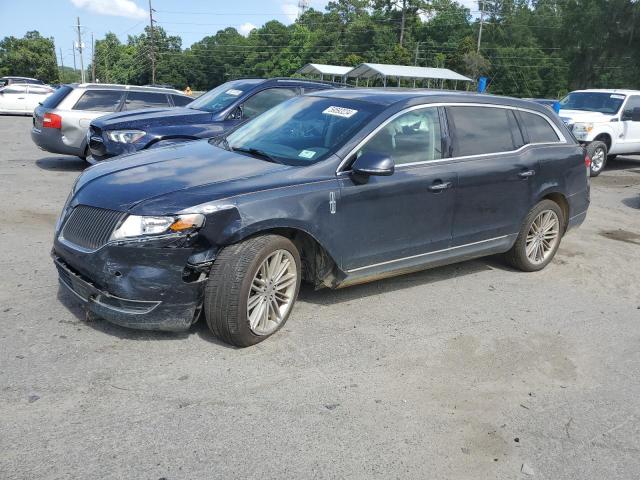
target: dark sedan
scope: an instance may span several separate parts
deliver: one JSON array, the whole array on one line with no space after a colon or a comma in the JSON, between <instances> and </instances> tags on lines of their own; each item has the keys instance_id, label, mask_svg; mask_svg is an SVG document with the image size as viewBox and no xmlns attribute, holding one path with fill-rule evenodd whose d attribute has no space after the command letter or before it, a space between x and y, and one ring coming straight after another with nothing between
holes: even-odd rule
<instances>
[{"instance_id":1,"label":"dark sedan","mask_svg":"<svg viewBox=\"0 0 640 480\"><path fill-rule=\"evenodd\" d=\"M148 148L152 148L220 135L244 122L253 118L284 101L301 94L334 88L340 85L331 83L289 78L259 79L254 78L230 81L215 88L188 104L184 108L172 109L163 108L150 110L125 112L106 115L92 121L90 125L88 141L94 163L111 157Z\"/></svg>"},{"instance_id":2,"label":"dark sedan","mask_svg":"<svg viewBox=\"0 0 640 480\"><path fill-rule=\"evenodd\" d=\"M281 329L290 314L302 281L334 288L501 252L512 266L525 271L541 270L552 260L566 231L584 222L589 202L588 157L557 116L544 107L516 99L459 93L356 89L325 91L288 100L226 136L134 154L89 168L78 179L57 223L53 252L62 285L84 302L89 310L114 323L139 329L186 330L203 312L210 329L223 340L238 346L253 345Z\"/></svg>"}]
</instances>

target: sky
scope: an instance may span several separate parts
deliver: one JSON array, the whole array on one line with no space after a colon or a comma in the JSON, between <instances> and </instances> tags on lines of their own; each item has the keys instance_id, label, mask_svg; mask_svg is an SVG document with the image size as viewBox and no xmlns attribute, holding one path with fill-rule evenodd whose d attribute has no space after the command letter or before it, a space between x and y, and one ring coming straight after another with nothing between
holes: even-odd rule
<instances>
[{"instance_id":1,"label":"sky","mask_svg":"<svg viewBox=\"0 0 640 480\"><path fill-rule=\"evenodd\" d=\"M149 0L0 0L0 38L7 36L22 37L27 31L37 30L45 37L54 37L59 65L73 66L73 44L77 39L76 18L80 17L82 36L85 45L84 60L86 66L90 61L91 33L96 39L103 38L107 32L114 32L122 41L126 41L127 35L139 34L149 23ZM295 21L298 9L298 0L242 0L238 1L220 0L152 0L154 19L170 34L182 37L184 49L203 38L229 26L237 28L240 33L247 34L254 26L260 26L273 18L287 24ZM329 0L308 0L311 7L322 11Z\"/></svg>"}]
</instances>

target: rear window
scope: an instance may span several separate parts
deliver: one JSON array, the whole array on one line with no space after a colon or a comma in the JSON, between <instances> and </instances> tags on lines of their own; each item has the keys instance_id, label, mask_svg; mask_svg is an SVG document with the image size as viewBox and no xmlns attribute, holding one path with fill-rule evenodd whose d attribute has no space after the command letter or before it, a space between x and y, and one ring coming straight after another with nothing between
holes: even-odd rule
<instances>
[{"instance_id":1,"label":"rear window","mask_svg":"<svg viewBox=\"0 0 640 480\"><path fill-rule=\"evenodd\" d=\"M53 108L57 107L60 103L73 89L73 88L67 85L64 85L55 90L53 94L46 98L42 103L43 107L48 108Z\"/></svg>"},{"instance_id":2,"label":"rear window","mask_svg":"<svg viewBox=\"0 0 640 480\"><path fill-rule=\"evenodd\" d=\"M125 104L125 110L132 110L148 108L169 107L168 99L166 94L150 92L128 92Z\"/></svg>"},{"instance_id":3,"label":"rear window","mask_svg":"<svg viewBox=\"0 0 640 480\"><path fill-rule=\"evenodd\" d=\"M520 112L520 118L521 118L529 138L529 143L541 143L558 142L559 138L558 136L547 120L540 116L532 113L524 112Z\"/></svg>"},{"instance_id":4,"label":"rear window","mask_svg":"<svg viewBox=\"0 0 640 480\"><path fill-rule=\"evenodd\" d=\"M75 110L99 111L106 112L114 112L118 106L122 97L123 92L115 90L87 90L77 102L73 108Z\"/></svg>"},{"instance_id":5,"label":"rear window","mask_svg":"<svg viewBox=\"0 0 640 480\"><path fill-rule=\"evenodd\" d=\"M454 146L453 156L457 157L510 151L514 150L514 143L519 143L514 140L510 110L502 108L488 107L455 106L447 108L447 116L454 129L456 140Z\"/></svg>"},{"instance_id":6,"label":"rear window","mask_svg":"<svg viewBox=\"0 0 640 480\"><path fill-rule=\"evenodd\" d=\"M174 105L178 107L185 106L192 102L194 98L188 97L186 97L178 95L172 95L172 98Z\"/></svg>"}]
</instances>

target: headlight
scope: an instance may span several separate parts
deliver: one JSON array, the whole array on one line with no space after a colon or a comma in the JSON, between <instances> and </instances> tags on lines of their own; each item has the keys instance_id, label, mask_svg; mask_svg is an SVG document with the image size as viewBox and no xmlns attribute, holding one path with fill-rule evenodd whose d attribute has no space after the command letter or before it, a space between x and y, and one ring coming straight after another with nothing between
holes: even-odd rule
<instances>
[{"instance_id":1,"label":"headlight","mask_svg":"<svg viewBox=\"0 0 640 480\"><path fill-rule=\"evenodd\" d=\"M129 215L112 234L110 240L115 240L152 235L157 235L165 233L175 233L199 229L204 223L205 217L200 214L186 214L174 216L145 216Z\"/></svg>"},{"instance_id":2,"label":"headlight","mask_svg":"<svg viewBox=\"0 0 640 480\"><path fill-rule=\"evenodd\" d=\"M138 130L115 130L111 131L106 131L107 136L111 141L119 143L133 143L145 136L146 132Z\"/></svg>"},{"instance_id":3,"label":"headlight","mask_svg":"<svg viewBox=\"0 0 640 480\"><path fill-rule=\"evenodd\" d=\"M583 133L588 133L592 131L593 129L593 123L575 123L574 126L574 132Z\"/></svg>"}]
</instances>

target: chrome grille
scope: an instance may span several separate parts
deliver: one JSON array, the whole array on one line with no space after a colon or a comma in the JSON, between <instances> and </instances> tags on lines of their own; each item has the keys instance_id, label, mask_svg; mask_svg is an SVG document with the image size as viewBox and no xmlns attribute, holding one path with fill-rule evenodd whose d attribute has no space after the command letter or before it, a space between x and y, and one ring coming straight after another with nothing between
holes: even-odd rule
<instances>
[{"instance_id":1,"label":"chrome grille","mask_svg":"<svg viewBox=\"0 0 640 480\"><path fill-rule=\"evenodd\" d=\"M80 205L75 207L69 216L64 225L61 236L66 241L86 249L94 250L99 248L107 243L112 233L125 214L122 212L88 206Z\"/></svg>"}]
</instances>

